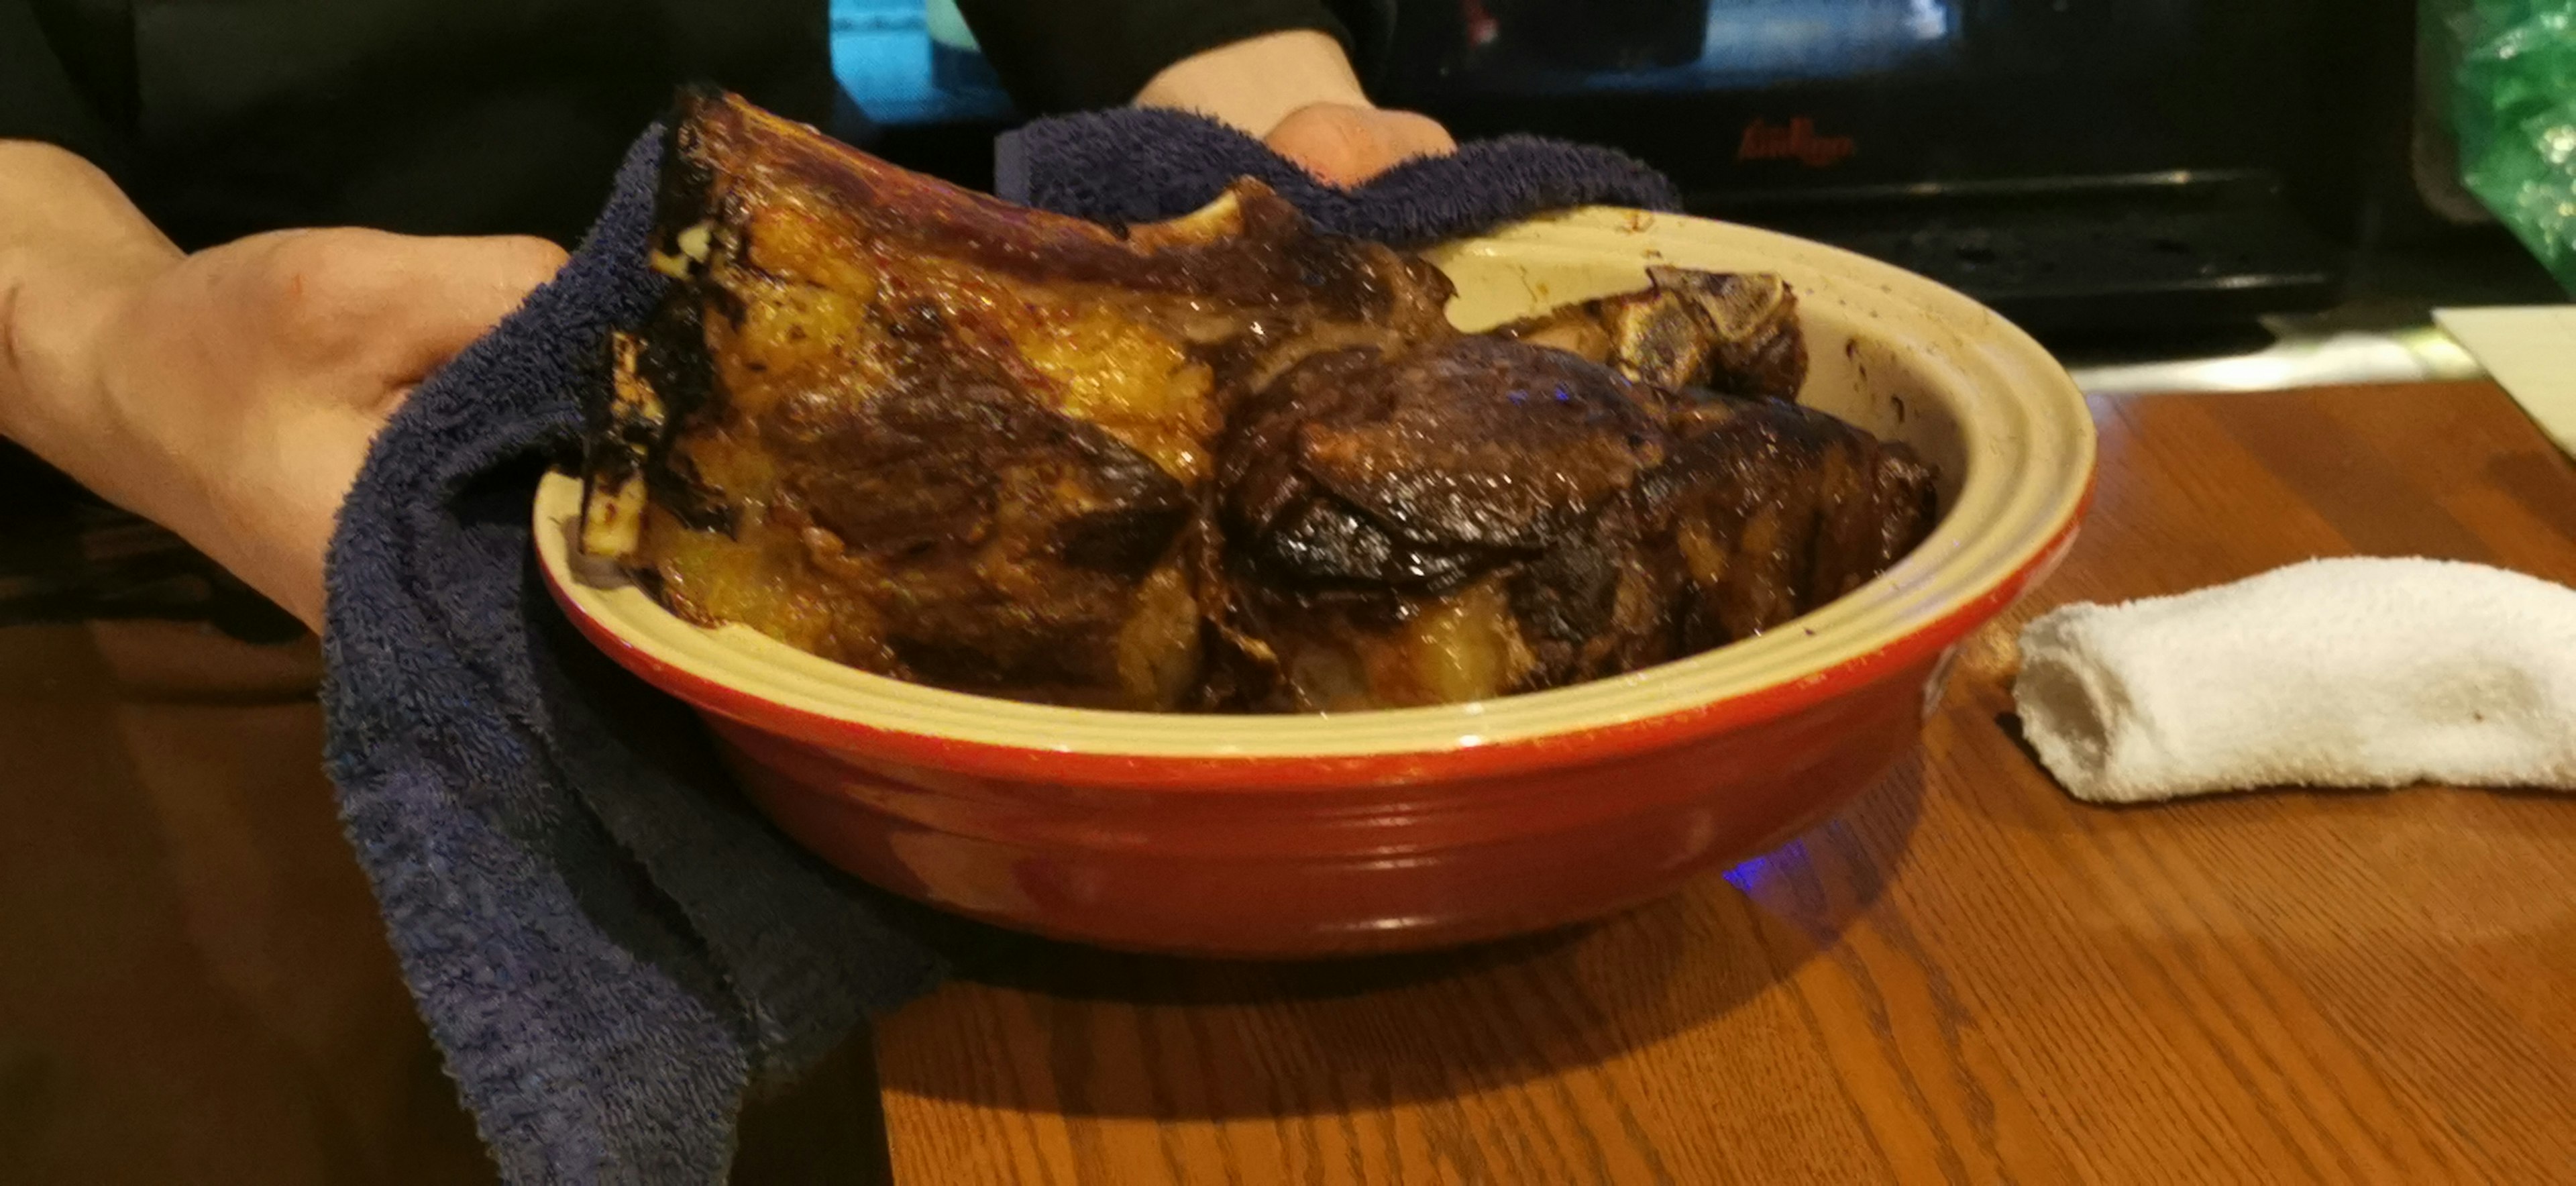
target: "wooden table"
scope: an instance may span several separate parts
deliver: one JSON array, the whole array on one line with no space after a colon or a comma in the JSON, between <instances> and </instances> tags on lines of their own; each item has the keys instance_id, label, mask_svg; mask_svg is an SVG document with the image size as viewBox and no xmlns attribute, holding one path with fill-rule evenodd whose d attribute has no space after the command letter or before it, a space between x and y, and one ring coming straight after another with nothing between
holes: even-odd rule
<instances>
[{"instance_id":1,"label":"wooden table","mask_svg":"<svg viewBox=\"0 0 2576 1186\"><path fill-rule=\"evenodd\" d=\"M2264 795L2133 810L2083 809L2049 786L2014 744L2005 689L2014 619L1979 636L1917 762L1797 844L1667 902L1585 930L1464 954L1353 965L1264 968L1181 964L1016 942L882 1026L876 1060L898 1181L917 1184L1436 1183L2019 1181L2576 1181L2576 800L2487 792ZM0 1183L457 1183L490 1175L405 995L320 778L311 650L243 647L183 626L0 628ZM2100 503L2076 556L2034 604L2175 591L2318 554L2416 552L2486 561L2576 584L2576 476L2493 387L2469 385L2129 399L2097 405L2105 442ZM862 1048L747 1118L739 1181L866 1181L877 1154L868 1061Z\"/></svg>"},{"instance_id":2,"label":"wooden table","mask_svg":"<svg viewBox=\"0 0 2576 1186\"><path fill-rule=\"evenodd\" d=\"M2058 791L2017 744L2008 690L2017 625L2052 604L2176 592L2324 554L2419 554L2492 563L2576 584L2576 475L2492 385L2464 384L2097 401L2103 444L2099 502L2072 559L2035 602L1975 637L1918 759L1824 827L1671 900L1583 931L1464 955L1337 968L1216 967L1037 947L898 1013L876 1039L896 1178L905 1184L1496 1183L2576 1181L2576 800L2497 792L2273 793L2131 809L2086 808Z\"/></svg>"}]
</instances>

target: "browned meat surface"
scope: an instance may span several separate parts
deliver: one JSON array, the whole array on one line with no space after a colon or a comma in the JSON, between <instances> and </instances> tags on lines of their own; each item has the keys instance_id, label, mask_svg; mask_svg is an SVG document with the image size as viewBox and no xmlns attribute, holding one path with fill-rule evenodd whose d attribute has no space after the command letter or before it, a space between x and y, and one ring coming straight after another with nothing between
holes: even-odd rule
<instances>
[{"instance_id":1,"label":"browned meat surface","mask_svg":"<svg viewBox=\"0 0 2576 1186\"><path fill-rule=\"evenodd\" d=\"M701 622L738 621L812 652L901 678L1028 699L1139 708L1175 708L1195 694L1200 626L1183 547L1229 392L1263 380L1309 351L1446 336L1447 280L1429 266L1376 245L1318 235L1284 202L1250 182L1193 218L1126 233L1004 204L899 170L730 98L702 97L675 120L659 211L662 268L681 277L620 364L621 420L594 451L589 544L649 579L672 609Z\"/></svg>"},{"instance_id":2,"label":"browned meat surface","mask_svg":"<svg viewBox=\"0 0 2576 1186\"><path fill-rule=\"evenodd\" d=\"M1564 350L1613 367L1633 381L1669 390L1667 423L1676 438L1669 463L1650 480L1651 519L1670 530L1685 593L1674 617L1680 651L1689 654L1759 633L1843 595L1885 570L1928 534L1937 515L1933 472L1909 451L1793 401L1805 378L1806 357L1792 289L1774 275L1712 275L1658 266L1649 270L1649 288L1569 305L1496 329L1498 335Z\"/></svg>"},{"instance_id":3,"label":"browned meat surface","mask_svg":"<svg viewBox=\"0 0 2576 1186\"><path fill-rule=\"evenodd\" d=\"M1911 548L1931 526L1930 473L1907 453L1817 412L1748 396L1793 394L1805 371L1791 292L1775 278L1655 270L1651 290L1572 306L1488 336L1460 335L1442 316L1449 284L1429 265L1379 246L1322 235L1252 181L1189 219L1117 230L1010 206L899 170L723 95L685 99L665 156L654 265L676 279L646 326L618 337L613 386L593 407L582 547L617 562L683 617L747 625L813 653L902 679L1025 700L1138 709L1348 710L1486 698L1616 674L1760 631L1850 590Z\"/></svg>"},{"instance_id":4,"label":"browned meat surface","mask_svg":"<svg viewBox=\"0 0 2576 1186\"><path fill-rule=\"evenodd\" d=\"M1444 703L1549 687L1646 666L1670 656L1674 567L1639 494L1642 480L1666 459L1667 432L1617 373L1556 351L1496 339L1456 337L1385 358L1354 351L1310 359L1242 408L1220 451L1216 522L1221 561L1205 581L1224 650L1211 681L1219 700L1265 709L1306 711Z\"/></svg>"},{"instance_id":5,"label":"browned meat surface","mask_svg":"<svg viewBox=\"0 0 2576 1186\"><path fill-rule=\"evenodd\" d=\"M1689 654L1757 634L1846 594L1898 561L1929 533L1937 518L1934 473L1903 446L1885 443L1831 416L1786 402L1713 397L1675 415L1672 461L1655 476L1653 499L1669 513L1685 593L1675 616L1680 649Z\"/></svg>"}]
</instances>

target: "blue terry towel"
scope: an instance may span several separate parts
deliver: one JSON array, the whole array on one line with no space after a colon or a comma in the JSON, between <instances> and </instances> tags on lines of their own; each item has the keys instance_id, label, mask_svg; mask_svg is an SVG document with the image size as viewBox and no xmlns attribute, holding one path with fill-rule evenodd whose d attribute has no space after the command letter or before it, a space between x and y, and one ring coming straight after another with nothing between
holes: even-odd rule
<instances>
[{"instance_id":1,"label":"blue terry towel","mask_svg":"<svg viewBox=\"0 0 2576 1186\"><path fill-rule=\"evenodd\" d=\"M640 322L662 281L644 265L661 137L654 129L631 149L597 225L560 275L417 390L379 437L342 513L331 559L326 631L328 756L350 838L378 896L405 977L505 1179L514 1182L720 1182L745 1091L807 1069L867 1018L929 989L944 967L905 920L919 916L795 848L731 789L691 713L613 666L570 630L534 572L529 522L533 484L546 464L573 456L580 427L575 392L606 382L607 332ZM1412 243L1473 231L1517 215L1586 200L1670 206L1670 184L1623 156L1523 139L1472 147L1452 161L1415 163L1353 194L1318 186L1251 140L1194 117L1128 112L1043 122L1015 140L1034 202L1093 217L1142 220L1192 209L1237 174L1258 175L1332 226Z\"/></svg>"},{"instance_id":2,"label":"blue terry towel","mask_svg":"<svg viewBox=\"0 0 2576 1186\"><path fill-rule=\"evenodd\" d=\"M1259 179L1329 231L1413 248L1473 233L1535 213L1593 203L1675 211L1680 198L1669 180L1643 163L1611 149L1517 135L1465 144L1453 155L1408 161L1351 190L1322 184L1248 135L1207 117L1178 111L1123 109L1044 118L998 138L994 192L1005 200L1112 223L1143 223L1182 216L1208 203L1239 176Z\"/></svg>"}]
</instances>

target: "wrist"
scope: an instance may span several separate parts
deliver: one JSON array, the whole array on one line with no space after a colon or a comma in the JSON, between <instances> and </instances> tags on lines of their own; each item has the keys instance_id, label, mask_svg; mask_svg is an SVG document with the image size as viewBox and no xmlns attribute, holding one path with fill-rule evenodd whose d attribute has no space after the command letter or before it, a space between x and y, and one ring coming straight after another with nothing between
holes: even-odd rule
<instances>
[{"instance_id":1,"label":"wrist","mask_svg":"<svg viewBox=\"0 0 2576 1186\"><path fill-rule=\"evenodd\" d=\"M0 141L0 432L84 480L123 435L101 375L110 328L147 284L179 259L181 254L149 224L105 175L78 157L48 145Z\"/></svg>"},{"instance_id":2,"label":"wrist","mask_svg":"<svg viewBox=\"0 0 2576 1186\"><path fill-rule=\"evenodd\" d=\"M1313 29L1264 34L1193 55L1160 71L1135 98L1135 105L1189 110L1214 118L1257 138L1265 137L1293 112L1322 102L1365 108L1371 105L1339 40Z\"/></svg>"}]
</instances>

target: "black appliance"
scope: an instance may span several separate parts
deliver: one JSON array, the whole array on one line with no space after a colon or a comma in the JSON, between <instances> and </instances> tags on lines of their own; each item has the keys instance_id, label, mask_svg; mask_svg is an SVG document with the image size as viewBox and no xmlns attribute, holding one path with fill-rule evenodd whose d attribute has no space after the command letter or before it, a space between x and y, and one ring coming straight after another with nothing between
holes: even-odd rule
<instances>
[{"instance_id":1,"label":"black appliance","mask_svg":"<svg viewBox=\"0 0 2576 1186\"><path fill-rule=\"evenodd\" d=\"M2039 332L2198 327L2330 304L2339 288L2342 252L2331 239L2351 229L2357 88L2405 89L2402 12L2375 0L1648 0L1377 0L1360 30L1380 101L1434 113L1465 137L1524 130L1620 146L1665 170L1684 187L1690 211L1791 231L1878 256L1964 289ZM842 75L861 104L887 126L881 150L972 181L985 137L1008 117L989 80L956 68L953 34L936 83L926 34L904 31L924 0L840 0ZM2363 41L2395 27L2399 69L2374 83ZM920 62L908 87L895 61Z\"/></svg>"}]
</instances>

